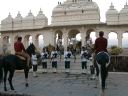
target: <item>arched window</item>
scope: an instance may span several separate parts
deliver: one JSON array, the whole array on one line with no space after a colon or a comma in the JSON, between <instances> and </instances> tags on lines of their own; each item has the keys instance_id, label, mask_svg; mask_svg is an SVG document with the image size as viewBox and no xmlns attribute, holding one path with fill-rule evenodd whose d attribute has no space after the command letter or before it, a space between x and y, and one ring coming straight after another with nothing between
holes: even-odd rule
<instances>
[{"instance_id":1,"label":"arched window","mask_svg":"<svg viewBox=\"0 0 128 96\"><path fill-rule=\"evenodd\" d=\"M96 36L96 32L91 32L90 35L91 41L92 39L92 44L96 43L95 42Z\"/></svg>"},{"instance_id":2,"label":"arched window","mask_svg":"<svg viewBox=\"0 0 128 96\"><path fill-rule=\"evenodd\" d=\"M118 46L118 44L117 33L115 32L110 32L108 36L108 47L110 48L112 46Z\"/></svg>"},{"instance_id":3,"label":"arched window","mask_svg":"<svg viewBox=\"0 0 128 96\"><path fill-rule=\"evenodd\" d=\"M123 49L124 48L128 48L128 32L124 33L123 32L122 44Z\"/></svg>"}]
</instances>

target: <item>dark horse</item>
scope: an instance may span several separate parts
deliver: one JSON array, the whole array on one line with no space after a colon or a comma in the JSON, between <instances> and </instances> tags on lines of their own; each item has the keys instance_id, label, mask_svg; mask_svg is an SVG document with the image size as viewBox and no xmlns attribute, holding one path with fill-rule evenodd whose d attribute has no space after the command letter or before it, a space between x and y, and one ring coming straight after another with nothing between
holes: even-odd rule
<instances>
[{"instance_id":1,"label":"dark horse","mask_svg":"<svg viewBox=\"0 0 128 96\"><path fill-rule=\"evenodd\" d=\"M96 61L99 67L101 78L102 91L103 90L104 90L106 86L106 79L108 75L108 66L110 62L110 57L108 53L103 51L99 52L96 56Z\"/></svg>"},{"instance_id":2,"label":"dark horse","mask_svg":"<svg viewBox=\"0 0 128 96\"><path fill-rule=\"evenodd\" d=\"M14 90L13 83L12 85L12 80L15 70L20 70L24 69L24 71L26 82L25 86L28 87L28 82L27 82L29 70L29 68L28 68L26 63L27 63L26 59L23 60L17 56L12 54L5 56L1 56L0 61L0 82L1 84L3 80L4 82L4 90L7 91L6 82L6 80L8 72L9 72L9 76L8 79L10 86L11 90ZM31 57L31 54L35 52L35 46L32 44L30 44L26 50L26 51Z\"/></svg>"}]
</instances>

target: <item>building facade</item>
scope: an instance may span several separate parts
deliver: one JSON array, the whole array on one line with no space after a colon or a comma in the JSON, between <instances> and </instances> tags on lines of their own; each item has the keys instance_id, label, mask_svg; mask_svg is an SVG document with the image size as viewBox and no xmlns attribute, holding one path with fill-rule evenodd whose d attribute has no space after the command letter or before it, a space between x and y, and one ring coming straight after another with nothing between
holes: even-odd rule
<instances>
[{"instance_id":1,"label":"building facade","mask_svg":"<svg viewBox=\"0 0 128 96\"><path fill-rule=\"evenodd\" d=\"M110 5L110 7L106 13L106 21L105 23L100 21L100 10L97 4L91 0L68 0L63 3L59 2L58 1L58 5L53 9L52 14L52 20L50 25L48 25L48 19L45 15L41 9L40 10L36 17L32 13L30 9L30 11L26 17L22 17L22 16L19 11L17 15L15 18L11 18L11 14L8 15L8 17L1 21L1 30L0 28L1 36L1 44L8 43L10 44L10 47L13 54L14 50L13 45L18 36L20 36L23 38L23 42L26 48L28 44L30 36L32 37L32 41L36 46L38 49L39 45L39 36L43 36L43 46L46 46L50 44L54 46L56 45L56 41L58 37L62 39L62 43L64 47L65 51L72 38L75 38L78 33L80 33L81 39L81 46L87 45L86 44L86 42L91 32L95 32L96 33L96 37L98 37L98 32L102 30L103 31L105 32L105 36L107 39L110 32L114 32L117 34L118 44L119 47L122 47L122 43L123 33L124 33L128 32L128 7L127 2L124 6L120 12L119 12L115 9L113 4Z\"/></svg>"}]
</instances>

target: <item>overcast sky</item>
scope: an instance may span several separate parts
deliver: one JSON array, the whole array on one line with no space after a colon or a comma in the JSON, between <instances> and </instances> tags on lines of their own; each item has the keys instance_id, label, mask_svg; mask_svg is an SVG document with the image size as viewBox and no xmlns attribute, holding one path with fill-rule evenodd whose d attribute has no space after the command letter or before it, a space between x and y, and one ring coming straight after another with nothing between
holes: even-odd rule
<instances>
[{"instance_id":1,"label":"overcast sky","mask_svg":"<svg viewBox=\"0 0 128 96\"><path fill-rule=\"evenodd\" d=\"M52 10L58 3L58 1L62 2L67 0L1 0L0 3L0 21L4 19L8 16L9 12L10 12L13 18L15 18L19 10L21 14L24 18L28 13L30 9L34 15L35 16L36 16L38 12L40 9L40 8L42 9L44 14L48 17L49 21L50 24L51 20L50 22L52 11ZM126 0L94 0L92 1L97 2L98 6L99 5L101 13L101 21L105 21L105 13L109 7L111 3L112 2L116 9L119 11L123 8L126 3Z\"/></svg>"}]
</instances>

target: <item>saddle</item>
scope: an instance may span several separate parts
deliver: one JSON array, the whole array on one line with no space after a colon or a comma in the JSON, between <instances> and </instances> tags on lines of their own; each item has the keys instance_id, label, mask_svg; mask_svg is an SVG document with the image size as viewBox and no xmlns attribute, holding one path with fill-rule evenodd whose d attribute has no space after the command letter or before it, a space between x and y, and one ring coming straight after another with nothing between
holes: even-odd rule
<instances>
[{"instance_id":1,"label":"saddle","mask_svg":"<svg viewBox=\"0 0 128 96\"><path fill-rule=\"evenodd\" d=\"M26 58L20 55L15 55L20 58L20 59L25 61L26 59Z\"/></svg>"}]
</instances>

